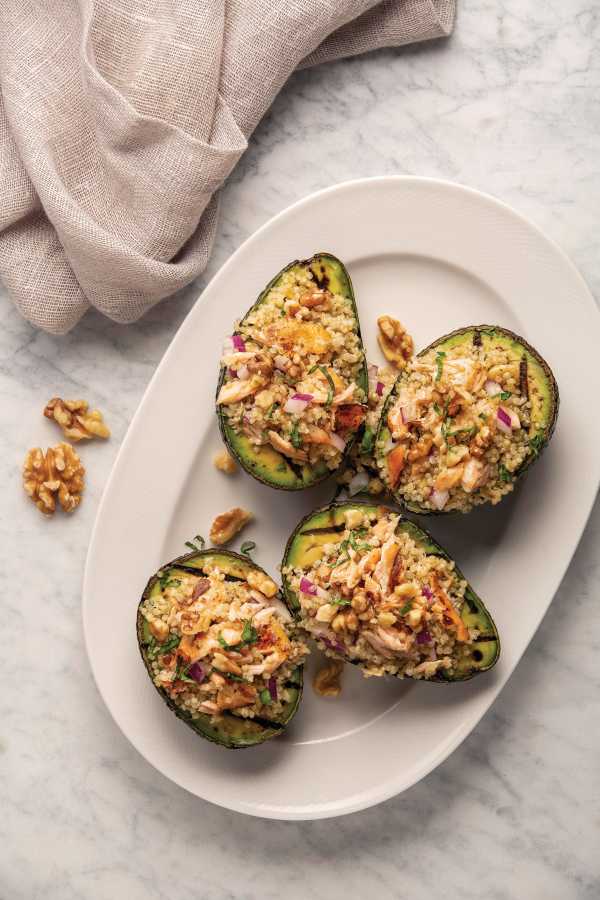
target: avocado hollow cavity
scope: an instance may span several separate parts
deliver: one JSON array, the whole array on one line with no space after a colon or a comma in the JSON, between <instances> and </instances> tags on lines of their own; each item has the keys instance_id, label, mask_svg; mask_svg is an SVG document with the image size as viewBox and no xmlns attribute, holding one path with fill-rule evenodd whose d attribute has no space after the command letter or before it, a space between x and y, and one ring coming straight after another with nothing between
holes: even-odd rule
<instances>
[{"instance_id":1,"label":"avocado hollow cavity","mask_svg":"<svg viewBox=\"0 0 600 900\"><path fill-rule=\"evenodd\" d=\"M357 310L350 277L340 260L328 253L320 253L307 260L292 262L275 276L237 326L235 334L227 340L222 359L217 395L217 413L222 436L229 450L247 472L261 482L282 490L302 490L327 478L341 468L365 417L368 379Z\"/></svg>"},{"instance_id":2,"label":"avocado hollow cavity","mask_svg":"<svg viewBox=\"0 0 600 900\"><path fill-rule=\"evenodd\" d=\"M246 557L227 551L205 550L184 555L163 566L148 582L137 610L137 639L143 662L152 681L166 705L197 734L224 747L235 749L257 745L282 733L297 711L302 693L302 664L307 651L295 633L294 616L272 580L260 567Z\"/></svg>"},{"instance_id":3,"label":"avocado hollow cavity","mask_svg":"<svg viewBox=\"0 0 600 900\"><path fill-rule=\"evenodd\" d=\"M500 654L500 642L496 627L484 604L443 549L426 532L388 507L350 501L319 509L301 521L288 541L282 566L284 591L288 604L298 612L301 626L327 653L359 666L367 676L391 675L443 682L464 681L493 667Z\"/></svg>"},{"instance_id":4,"label":"avocado hollow cavity","mask_svg":"<svg viewBox=\"0 0 600 900\"><path fill-rule=\"evenodd\" d=\"M549 442L555 427L559 404L558 388L550 367L524 339L501 327L481 325L463 328L438 339L422 351L399 376L383 408L375 443L375 455L382 480L396 501L409 510L421 514L435 514L456 511L467 512L481 503L496 503L513 490L515 483L535 461Z\"/></svg>"}]
</instances>

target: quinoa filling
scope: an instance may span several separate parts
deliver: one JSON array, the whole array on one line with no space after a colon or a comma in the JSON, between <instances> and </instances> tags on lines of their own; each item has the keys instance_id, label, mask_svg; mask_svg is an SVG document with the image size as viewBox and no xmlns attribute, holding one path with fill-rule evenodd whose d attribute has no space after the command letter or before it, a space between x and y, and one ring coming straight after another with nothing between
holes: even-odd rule
<instances>
[{"instance_id":1,"label":"quinoa filling","mask_svg":"<svg viewBox=\"0 0 600 900\"><path fill-rule=\"evenodd\" d=\"M388 406L385 424L388 431L378 439L377 454L382 479L390 490L405 501L426 509L467 511L476 505L486 502L496 503L513 490L515 475L532 452L528 430L531 413L527 382L521 376L519 359L500 343L483 346L460 344L444 349L434 348L410 362L396 386L392 403Z\"/></svg>"},{"instance_id":2,"label":"quinoa filling","mask_svg":"<svg viewBox=\"0 0 600 900\"><path fill-rule=\"evenodd\" d=\"M355 506L344 512L345 526L337 541L322 545L318 559L306 568L290 567L282 569L288 583L299 599L301 608L301 625L328 655L358 663L366 676L391 675L425 679L446 673L451 674L464 655L468 655L479 633L477 629L467 627L461 617L467 583L456 575L453 561L426 552L407 532L396 530L401 517L385 508L363 510Z\"/></svg>"},{"instance_id":3,"label":"quinoa filling","mask_svg":"<svg viewBox=\"0 0 600 900\"><path fill-rule=\"evenodd\" d=\"M254 447L271 446L293 464L318 466L334 471L340 465L347 443L364 419L366 395L359 383L364 361L354 310L350 299L319 287L309 266L296 265L284 273L262 302L245 317L234 336L227 339L221 361L226 373L217 400L234 432L245 436Z\"/></svg>"},{"instance_id":4,"label":"quinoa filling","mask_svg":"<svg viewBox=\"0 0 600 900\"><path fill-rule=\"evenodd\" d=\"M173 567L158 576L159 590L152 591L139 608L153 637L148 652L154 683L194 719L207 714L215 721L225 713L244 718L259 717L275 721L284 713L295 671L304 659L309 650L295 635L295 624L287 609L278 597L276 584L260 570L249 568L245 580L228 578L215 563L207 563L198 575Z\"/></svg>"}]
</instances>

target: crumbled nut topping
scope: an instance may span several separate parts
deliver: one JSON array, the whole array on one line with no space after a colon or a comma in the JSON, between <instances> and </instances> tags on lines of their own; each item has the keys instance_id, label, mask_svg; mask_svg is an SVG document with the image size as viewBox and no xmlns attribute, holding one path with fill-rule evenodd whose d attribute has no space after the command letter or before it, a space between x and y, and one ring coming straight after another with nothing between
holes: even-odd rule
<instances>
[{"instance_id":1,"label":"crumbled nut topping","mask_svg":"<svg viewBox=\"0 0 600 900\"><path fill-rule=\"evenodd\" d=\"M242 508L237 507L217 516L213 522L210 532L210 539L213 544L217 546L226 544L232 540L253 517L252 513Z\"/></svg>"},{"instance_id":2,"label":"crumbled nut topping","mask_svg":"<svg viewBox=\"0 0 600 900\"><path fill-rule=\"evenodd\" d=\"M323 665L317 672L313 680L313 688L318 695L326 697L336 697L340 695L342 689L341 680L344 665L343 661L335 659L327 659Z\"/></svg>"},{"instance_id":3,"label":"crumbled nut topping","mask_svg":"<svg viewBox=\"0 0 600 900\"><path fill-rule=\"evenodd\" d=\"M55 397L48 402L44 410L44 416L56 422L61 428L65 436L75 442L96 437L107 439L110 435L110 431L105 423L99 410L89 410L89 404L83 400L65 400Z\"/></svg>"},{"instance_id":4,"label":"crumbled nut topping","mask_svg":"<svg viewBox=\"0 0 600 900\"><path fill-rule=\"evenodd\" d=\"M378 343L386 359L398 369L403 369L413 354L414 350L413 340L404 327L399 321L390 316L385 315L379 317L377 321L379 330L378 337Z\"/></svg>"},{"instance_id":5,"label":"crumbled nut topping","mask_svg":"<svg viewBox=\"0 0 600 900\"><path fill-rule=\"evenodd\" d=\"M213 464L218 470L230 475L235 473L237 471L238 467L233 457L229 454L227 450L224 449L213 457Z\"/></svg>"},{"instance_id":6,"label":"crumbled nut topping","mask_svg":"<svg viewBox=\"0 0 600 900\"><path fill-rule=\"evenodd\" d=\"M44 515L52 515L56 509L56 495L64 512L71 512L79 505L84 485L84 469L74 448L63 442L52 448L48 448L45 455L40 447L31 449L26 457L23 469L23 484L26 492Z\"/></svg>"}]
</instances>

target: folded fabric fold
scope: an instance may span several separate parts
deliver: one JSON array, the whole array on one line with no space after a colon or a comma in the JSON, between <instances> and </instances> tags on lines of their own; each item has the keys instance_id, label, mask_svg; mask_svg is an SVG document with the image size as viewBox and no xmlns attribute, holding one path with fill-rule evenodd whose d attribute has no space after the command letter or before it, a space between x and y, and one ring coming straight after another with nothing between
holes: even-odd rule
<instances>
[{"instance_id":1,"label":"folded fabric fold","mask_svg":"<svg viewBox=\"0 0 600 900\"><path fill-rule=\"evenodd\" d=\"M160 300L192 281L206 266L217 226L217 192L247 147L247 139L293 69L367 51L450 34L456 0L214 0L199 5L195 0L80 0L78 7L69 0L41 4L33 0L5 0L0 7L0 278L22 314L32 323L56 335L70 330L91 305L118 322L133 322Z\"/></svg>"}]
</instances>

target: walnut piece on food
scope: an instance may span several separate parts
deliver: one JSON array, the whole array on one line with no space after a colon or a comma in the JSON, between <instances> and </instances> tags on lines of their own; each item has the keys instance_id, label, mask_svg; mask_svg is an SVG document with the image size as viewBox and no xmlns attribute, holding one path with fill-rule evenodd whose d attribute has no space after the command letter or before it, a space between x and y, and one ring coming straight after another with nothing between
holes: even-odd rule
<instances>
[{"instance_id":1,"label":"walnut piece on food","mask_svg":"<svg viewBox=\"0 0 600 900\"><path fill-rule=\"evenodd\" d=\"M56 396L48 402L44 410L44 416L56 422L61 428L65 436L71 440L77 442L81 440L97 437L105 439L110 437L110 431L105 423L99 410L89 410L89 404L82 400L64 400Z\"/></svg>"},{"instance_id":2,"label":"walnut piece on food","mask_svg":"<svg viewBox=\"0 0 600 900\"><path fill-rule=\"evenodd\" d=\"M57 495L61 507L66 512L71 512L79 505L84 485L84 476L85 470L74 448L66 443L62 442L53 448L48 448L45 455L40 447L31 449L26 457L23 469L23 488L43 514L50 516L55 512Z\"/></svg>"},{"instance_id":3,"label":"walnut piece on food","mask_svg":"<svg viewBox=\"0 0 600 900\"><path fill-rule=\"evenodd\" d=\"M340 695L342 689L341 680L344 665L343 661L335 659L327 659L323 666L317 672L313 680L313 688L318 695L326 697L336 697Z\"/></svg>"},{"instance_id":4,"label":"walnut piece on food","mask_svg":"<svg viewBox=\"0 0 600 900\"><path fill-rule=\"evenodd\" d=\"M238 467L235 461L226 449L224 449L216 454L213 459L214 466L219 470L229 475L233 474L237 471Z\"/></svg>"},{"instance_id":5,"label":"walnut piece on food","mask_svg":"<svg viewBox=\"0 0 600 900\"><path fill-rule=\"evenodd\" d=\"M378 337L378 343L386 359L393 364L396 369L403 369L414 353L414 344L412 338L399 321L390 316L385 315L379 317L377 321L379 330Z\"/></svg>"},{"instance_id":6,"label":"walnut piece on food","mask_svg":"<svg viewBox=\"0 0 600 900\"><path fill-rule=\"evenodd\" d=\"M218 546L226 544L232 540L233 538L253 517L252 513L242 508L237 507L217 516L212 524L210 532L210 539L213 544Z\"/></svg>"}]
</instances>

